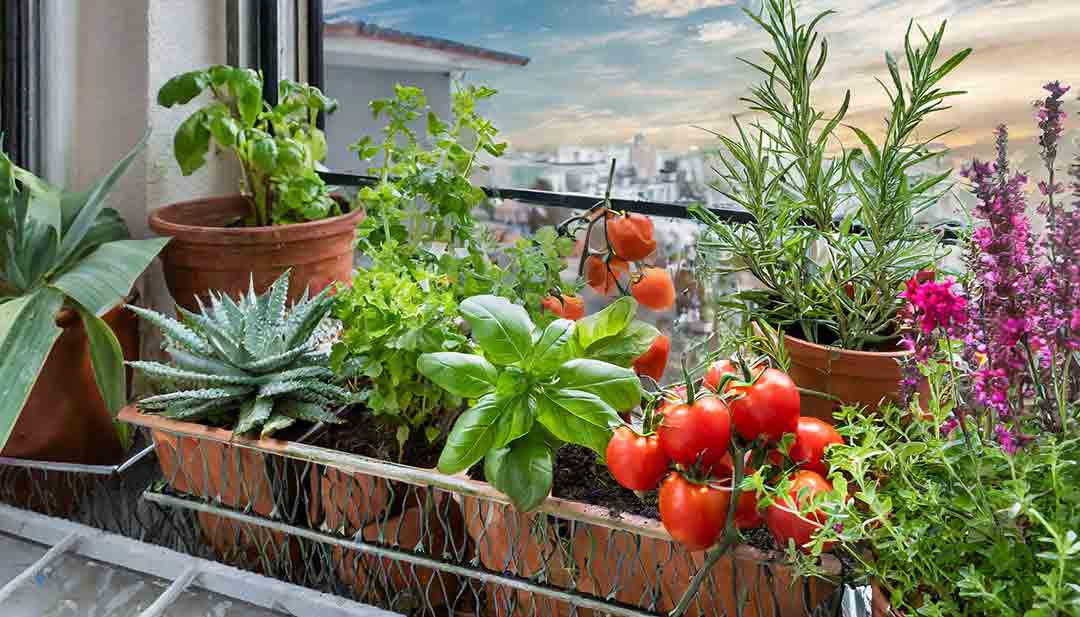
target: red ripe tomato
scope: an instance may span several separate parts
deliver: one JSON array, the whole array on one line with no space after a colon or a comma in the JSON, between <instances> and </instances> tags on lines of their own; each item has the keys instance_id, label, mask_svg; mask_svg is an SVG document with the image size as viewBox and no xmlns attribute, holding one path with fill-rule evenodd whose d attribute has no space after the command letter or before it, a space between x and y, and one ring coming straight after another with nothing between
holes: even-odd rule
<instances>
[{"instance_id":1,"label":"red ripe tomato","mask_svg":"<svg viewBox=\"0 0 1080 617\"><path fill-rule=\"evenodd\" d=\"M608 262L595 254L586 258L586 279L589 286L599 294L607 295L618 288L617 279L627 274L629 270L628 263L613 256Z\"/></svg>"},{"instance_id":2,"label":"red ripe tomato","mask_svg":"<svg viewBox=\"0 0 1080 617\"><path fill-rule=\"evenodd\" d=\"M734 522L736 528L745 530L759 527L765 522L761 512L757 508L758 500L755 491L741 491L737 502ZM721 482L713 485L716 488L729 493L729 501L730 495L733 491L731 484L731 478L729 477Z\"/></svg>"},{"instance_id":3,"label":"red ripe tomato","mask_svg":"<svg viewBox=\"0 0 1080 617\"><path fill-rule=\"evenodd\" d=\"M761 371L753 384L742 386L732 385L725 391L744 394L741 398L730 400L730 405L736 430L740 436L749 441L761 436L772 442L778 442L785 433L794 433L797 427L800 409L799 393L795 384L787 374L775 369L769 368Z\"/></svg>"},{"instance_id":4,"label":"red ripe tomato","mask_svg":"<svg viewBox=\"0 0 1080 617\"><path fill-rule=\"evenodd\" d=\"M618 483L629 490L646 491L655 489L668 471L669 460L660 445L656 435L644 436L638 435L630 427L622 426L616 430L606 449L606 458L609 470Z\"/></svg>"},{"instance_id":5,"label":"red ripe tomato","mask_svg":"<svg viewBox=\"0 0 1080 617\"><path fill-rule=\"evenodd\" d=\"M730 360L720 360L712 365L705 374L703 381L704 386L713 392L717 392L721 380L725 374L739 375L739 371L736 365Z\"/></svg>"},{"instance_id":6,"label":"red ripe tomato","mask_svg":"<svg viewBox=\"0 0 1080 617\"><path fill-rule=\"evenodd\" d=\"M646 375L650 377L655 381L660 382L667 365L670 349L670 338L664 335L658 335L654 340L650 348L643 354L633 361L633 365L634 371L639 375Z\"/></svg>"},{"instance_id":7,"label":"red ripe tomato","mask_svg":"<svg viewBox=\"0 0 1080 617\"><path fill-rule=\"evenodd\" d=\"M786 499L769 507L766 511L765 518L768 528L780 546L786 547L789 539L793 539L797 547L801 547L811 541L814 534L822 527L827 516L820 510L802 515L798 514L800 509L796 502L800 491L806 490L802 504L808 503L812 496L822 492L832 491L832 485L818 473L807 470L801 470L793 474L789 494ZM826 545L826 551L831 546Z\"/></svg>"},{"instance_id":8,"label":"red ripe tomato","mask_svg":"<svg viewBox=\"0 0 1080 617\"><path fill-rule=\"evenodd\" d=\"M564 295L560 297L552 296L548 296L543 299L542 304L543 308L559 317L575 321L585 316L585 305L583 299L577 296L569 295Z\"/></svg>"},{"instance_id":9,"label":"red ripe tomato","mask_svg":"<svg viewBox=\"0 0 1080 617\"><path fill-rule=\"evenodd\" d=\"M643 306L654 311L665 311L671 309L675 302L675 289L671 275L666 269L654 267L642 268L642 276L631 286L631 292L634 298Z\"/></svg>"},{"instance_id":10,"label":"red ripe tomato","mask_svg":"<svg viewBox=\"0 0 1080 617\"><path fill-rule=\"evenodd\" d=\"M650 218L640 214L630 213L625 215L609 214L606 223L607 238L612 250L619 258L629 261L636 261L646 258L655 251L657 244L654 238L654 224Z\"/></svg>"},{"instance_id":11,"label":"red ripe tomato","mask_svg":"<svg viewBox=\"0 0 1080 617\"><path fill-rule=\"evenodd\" d=\"M718 398L706 397L695 400L693 404L679 404L666 409L658 431L661 445L670 459L684 466L690 466L700 462L703 473L709 474L728 451L731 433L731 418L727 405Z\"/></svg>"},{"instance_id":12,"label":"red ripe tomato","mask_svg":"<svg viewBox=\"0 0 1080 617\"><path fill-rule=\"evenodd\" d=\"M659 405L657 409L657 413L664 414L669 410L680 404L686 400L687 387L684 385L678 385L668 390L669 394L674 394L674 400L670 398L664 398Z\"/></svg>"},{"instance_id":13,"label":"red ripe tomato","mask_svg":"<svg viewBox=\"0 0 1080 617\"><path fill-rule=\"evenodd\" d=\"M689 551L703 550L715 544L723 530L730 501L730 492L704 485L690 483L679 472L673 472L662 482L659 494L659 506L662 523L669 534Z\"/></svg>"},{"instance_id":14,"label":"red ripe tomato","mask_svg":"<svg viewBox=\"0 0 1080 617\"><path fill-rule=\"evenodd\" d=\"M789 451L790 457L800 468L816 472L822 476L826 476L828 472L828 465L823 461L825 449L831 444L843 444L843 439L831 424L819 419L811 417L800 417L796 431L796 438Z\"/></svg>"}]
</instances>

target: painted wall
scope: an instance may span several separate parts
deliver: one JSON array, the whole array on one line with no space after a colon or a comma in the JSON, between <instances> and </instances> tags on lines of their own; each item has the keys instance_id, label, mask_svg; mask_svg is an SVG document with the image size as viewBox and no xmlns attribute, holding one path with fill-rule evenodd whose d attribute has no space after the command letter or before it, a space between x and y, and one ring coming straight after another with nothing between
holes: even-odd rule
<instances>
[{"instance_id":1,"label":"painted wall","mask_svg":"<svg viewBox=\"0 0 1080 617\"><path fill-rule=\"evenodd\" d=\"M339 100L339 107L327 120L328 155L325 163L330 170L360 173L366 171L366 166L358 161L354 153L348 151L348 146L365 136L371 135L376 141L380 141L384 122L374 120L368 104L371 100L393 97L395 84L423 87L431 108L446 119L450 111L450 73L439 73L376 69L328 65L325 70L325 90L327 95ZM422 132L424 124L422 120L414 127Z\"/></svg>"}]
</instances>

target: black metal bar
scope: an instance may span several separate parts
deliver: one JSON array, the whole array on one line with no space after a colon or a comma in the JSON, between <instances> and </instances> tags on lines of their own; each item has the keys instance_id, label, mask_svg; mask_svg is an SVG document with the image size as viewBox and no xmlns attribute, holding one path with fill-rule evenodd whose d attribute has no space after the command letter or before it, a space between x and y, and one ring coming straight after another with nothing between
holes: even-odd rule
<instances>
[{"instance_id":1,"label":"black metal bar","mask_svg":"<svg viewBox=\"0 0 1080 617\"><path fill-rule=\"evenodd\" d=\"M325 92L324 35L324 7L323 0L307 0L307 82ZM319 113L316 121L318 129L325 129L326 113Z\"/></svg>"},{"instance_id":2,"label":"black metal bar","mask_svg":"<svg viewBox=\"0 0 1080 617\"><path fill-rule=\"evenodd\" d=\"M226 61L228 65L235 66L241 66L240 41L241 41L240 26L240 0L226 0L225 5L226 39Z\"/></svg>"},{"instance_id":3,"label":"black metal bar","mask_svg":"<svg viewBox=\"0 0 1080 617\"><path fill-rule=\"evenodd\" d=\"M271 105L276 105L278 98L278 83L280 76L278 52L280 32L280 26L277 0L258 0L256 6L258 30L258 68L262 71L264 82L264 99Z\"/></svg>"},{"instance_id":4,"label":"black metal bar","mask_svg":"<svg viewBox=\"0 0 1080 617\"><path fill-rule=\"evenodd\" d=\"M4 149L16 164L32 171L38 172L38 92L38 79L40 63L40 51L38 43L38 0L5 0L0 7L0 18L2 22L2 54L3 62L0 68L0 132L4 133Z\"/></svg>"}]
</instances>

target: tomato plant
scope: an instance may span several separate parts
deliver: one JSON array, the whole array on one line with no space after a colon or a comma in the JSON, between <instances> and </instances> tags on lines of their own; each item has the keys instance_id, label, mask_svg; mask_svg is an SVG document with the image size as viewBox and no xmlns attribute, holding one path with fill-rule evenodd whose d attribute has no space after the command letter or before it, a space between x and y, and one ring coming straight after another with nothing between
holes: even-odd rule
<instances>
[{"instance_id":1,"label":"tomato plant","mask_svg":"<svg viewBox=\"0 0 1080 617\"><path fill-rule=\"evenodd\" d=\"M585 316L585 305L583 299L577 296L571 295L563 295L560 297L552 296L548 296L543 299L542 304L543 308L558 317L575 321Z\"/></svg>"},{"instance_id":2,"label":"tomato plant","mask_svg":"<svg viewBox=\"0 0 1080 617\"><path fill-rule=\"evenodd\" d=\"M675 302L675 290L673 281L670 274L666 269L654 267L647 267L642 269L640 277L632 284L631 291L634 298L643 306L655 311L665 311L671 309Z\"/></svg>"},{"instance_id":3,"label":"tomato plant","mask_svg":"<svg viewBox=\"0 0 1080 617\"><path fill-rule=\"evenodd\" d=\"M628 426L622 426L617 429L606 449L606 461L612 476L625 488L637 491L646 491L655 489L668 471L669 459L663 450L656 435L643 436L638 434Z\"/></svg>"},{"instance_id":4,"label":"tomato plant","mask_svg":"<svg viewBox=\"0 0 1080 617\"><path fill-rule=\"evenodd\" d=\"M717 397L706 397L665 408L658 432L661 444L668 456L675 462L687 467L699 464L703 473L709 474L728 451L731 434L731 416L727 405Z\"/></svg>"},{"instance_id":5,"label":"tomato plant","mask_svg":"<svg viewBox=\"0 0 1080 617\"><path fill-rule=\"evenodd\" d=\"M602 256L591 255L585 260L586 281L593 290L602 295L607 295L618 289L618 280L628 273L629 269L627 262L616 257L612 257L606 261Z\"/></svg>"},{"instance_id":6,"label":"tomato plant","mask_svg":"<svg viewBox=\"0 0 1080 617\"><path fill-rule=\"evenodd\" d=\"M725 527L730 501L730 491L726 491L703 484L690 483L681 473L673 472L662 483L659 494L659 506L662 523L669 534L689 551L698 551L714 545Z\"/></svg>"},{"instance_id":7,"label":"tomato plant","mask_svg":"<svg viewBox=\"0 0 1080 617\"><path fill-rule=\"evenodd\" d=\"M724 391L735 396L729 402L736 432L744 439L751 442L761 436L771 442L778 442L784 434L795 432L797 427L800 409L799 393L795 384L788 375L774 368L756 369L755 375L751 382L731 382Z\"/></svg>"},{"instance_id":8,"label":"tomato plant","mask_svg":"<svg viewBox=\"0 0 1080 617\"><path fill-rule=\"evenodd\" d=\"M820 510L805 512L815 494L831 492L832 488L831 484L817 472L806 470L799 470L791 476L787 495L766 509L765 518L768 528L780 546L786 547L789 540L793 540L796 546L806 552L804 545L811 541L816 531L821 528L826 518L824 512Z\"/></svg>"},{"instance_id":9,"label":"tomato plant","mask_svg":"<svg viewBox=\"0 0 1080 617\"><path fill-rule=\"evenodd\" d=\"M800 417L795 434L795 440L789 450L790 457L800 468L816 472L822 476L826 476L828 472L828 467L824 460L824 453L827 447L834 444L843 444L843 439L832 425L819 419L810 417Z\"/></svg>"},{"instance_id":10,"label":"tomato plant","mask_svg":"<svg viewBox=\"0 0 1080 617\"><path fill-rule=\"evenodd\" d=\"M730 360L720 360L713 364L706 372L703 379L703 385L710 390L714 392L718 392L721 381L724 375L730 374L737 376L739 375L738 367Z\"/></svg>"},{"instance_id":11,"label":"tomato plant","mask_svg":"<svg viewBox=\"0 0 1080 617\"><path fill-rule=\"evenodd\" d=\"M637 374L647 376L658 382L661 380L666 368L670 351L670 339L665 335L659 335L654 340L649 350L637 358L632 365Z\"/></svg>"},{"instance_id":12,"label":"tomato plant","mask_svg":"<svg viewBox=\"0 0 1080 617\"><path fill-rule=\"evenodd\" d=\"M654 224L649 217L634 213L620 214L608 213L606 223L606 236L612 250L618 258L628 261L638 261L647 257L655 251L657 245L654 235Z\"/></svg>"}]
</instances>

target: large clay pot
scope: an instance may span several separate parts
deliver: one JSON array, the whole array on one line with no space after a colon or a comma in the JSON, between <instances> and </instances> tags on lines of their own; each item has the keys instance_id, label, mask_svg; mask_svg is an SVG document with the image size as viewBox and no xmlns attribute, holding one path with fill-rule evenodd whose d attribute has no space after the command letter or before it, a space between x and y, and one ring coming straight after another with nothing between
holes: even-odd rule
<instances>
[{"instance_id":1,"label":"large clay pot","mask_svg":"<svg viewBox=\"0 0 1080 617\"><path fill-rule=\"evenodd\" d=\"M286 270L291 268L289 300L296 301L308 289L313 294L337 282L348 282L352 276L355 229L365 214L359 208L346 214L314 222L277 226L252 227L230 226L248 214L248 201L240 195L186 201L164 206L154 211L149 218L150 227L159 234L173 238L161 254L167 284L173 299L188 310L196 310L195 295L207 299L209 290L222 291L234 296L247 292L252 279L257 293L263 291Z\"/></svg>"},{"instance_id":2,"label":"large clay pot","mask_svg":"<svg viewBox=\"0 0 1080 617\"><path fill-rule=\"evenodd\" d=\"M910 356L907 351L887 352L853 351L812 343L790 335L785 335L784 340L791 362L788 372L798 386L837 397L845 403L862 405L874 412L883 401L897 401L901 376L901 361ZM813 417L832 422L834 409L840 404L826 398L804 395L801 398L801 415ZM925 380L918 389L924 401L929 393Z\"/></svg>"},{"instance_id":3,"label":"large clay pot","mask_svg":"<svg viewBox=\"0 0 1080 617\"><path fill-rule=\"evenodd\" d=\"M106 407L95 380L86 333L79 315L71 309L64 309L57 315L56 323L63 331L52 348L24 407L0 456L46 461L100 465L113 465L122 462L126 454L115 429L112 416ZM125 360L137 360L139 347L138 318L120 304L102 317L118 337Z\"/></svg>"}]
</instances>

